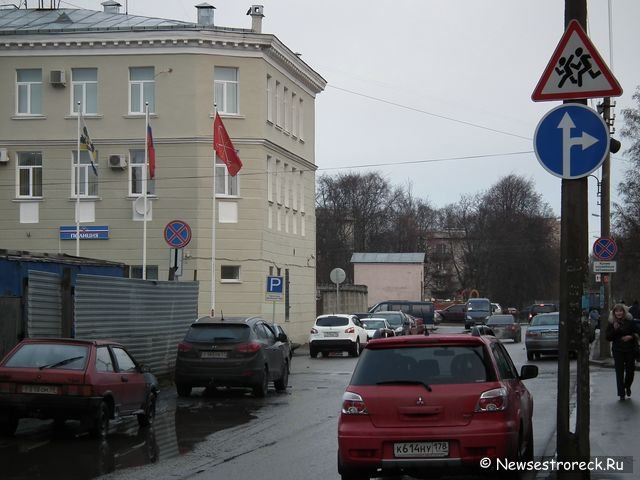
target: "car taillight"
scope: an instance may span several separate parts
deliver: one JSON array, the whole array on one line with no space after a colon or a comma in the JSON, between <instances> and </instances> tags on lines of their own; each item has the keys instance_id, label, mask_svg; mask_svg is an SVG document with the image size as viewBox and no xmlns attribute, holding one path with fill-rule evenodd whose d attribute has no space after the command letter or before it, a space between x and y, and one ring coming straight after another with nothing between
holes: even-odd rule
<instances>
[{"instance_id":1,"label":"car taillight","mask_svg":"<svg viewBox=\"0 0 640 480\"><path fill-rule=\"evenodd\" d=\"M311 334L317 334L318 332L319 331L315 328L312 328L310 331Z\"/></svg>"},{"instance_id":2,"label":"car taillight","mask_svg":"<svg viewBox=\"0 0 640 480\"><path fill-rule=\"evenodd\" d=\"M68 385L64 387L64 392L66 395L81 396L94 396L94 391L93 386L89 385Z\"/></svg>"},{"instance_id":3,"label":"car taillight","mask_svg":"<svg viewBox=\"0 0 640 480\"><path fill-rule=\"evenodd\" d=\"M16 384L15 383L7 382L0 382L0 393L15 393L16 388Z\"/></svg>"},{"instance_id":4,"label":"car taillight","mask_svg":"<svg viewBox=\"0 0 640 480\"><path fill-rule=\"evenodd\" d=\"M532 337L539 336L540 334L539 332L535 331L527 331L526 334L527 337Z\"/></svg>"},{"instance_id":5,"label":"car taillight","mask_svg":"<svg viewBox=\"0 0 640 480\"><path fill-rule=\"evenodd\" d=\"M180 342L178 345L178 352L183 353L189 352L193 350L193 345L187 342Z\"/></svg>"},{"instance_id":6,"label":"car taillight","mask_svg":"<svg viewBox=\"0 0 640 480\"><path fill-rule=\"evenodd\" d=\"M234 349L236 352L243 353L255 353L261 349L262 348L262 344L257 342L251 342L249 343L245 343L237 345Z\"/></svg>"},{"instance_id":7,"label":"car taillight","mask_svg":"<svg viewBox=\"0 0 640 480\"><path fill-rule=\"evenodd\" d=\"M345 328L345 333L350 334L354 333L355 332L355 328L354 327L350 327L346 329Z\"/></svg>"},{"instance_id":8,"label":"car taillight","mask_svg":"<svg viewBox=\"0 0 640 480\"><path fill-rule=\"evenodd\" d=\"M476 406L475 412L489 412L505 410L507 403L507 392L505 387L501 387L486 391L481 394Z\"/></svg>"},{"instance_id":9,"label":"car taillight","mask_svg":"<svg viewBox=\"0 0 640 480\"><path fill-rule=\"evenodd\" d=\"M364 402L361 396L352 392L344 392L342 400L342 414L349 415L368 415L368 411Z\"/></svg>"}]
</instances>

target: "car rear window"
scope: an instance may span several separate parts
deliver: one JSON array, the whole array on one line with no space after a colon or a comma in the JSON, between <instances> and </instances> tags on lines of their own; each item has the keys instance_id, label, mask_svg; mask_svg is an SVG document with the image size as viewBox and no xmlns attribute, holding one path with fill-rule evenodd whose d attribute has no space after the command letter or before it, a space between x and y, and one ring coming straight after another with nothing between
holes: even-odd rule
<instances>
[{"instance_id":1,"label":"car rear window","mask_svg":"<svg viewBox=\"0 0 640 480\"><path fill-rule=\"evenodd\" d=\"M4 367L15 368L26 368L83 370L86 364L88 355L88 347L83 345L59 344L45 343L47 344L23 344L7 361Z\"/></svg>"},{"instance_id":2,"label":"car rear window","mask_svg":"<svg viewBox=\"0 0 640 480\"><path fill-rule=\"evenodd\" d=\"M189 330L185 339L186 341L197 342L231 342L246 341L249 339L250 333L248 325L240 324L235 325L213 324L206 325L201 323L200 325L193 325Z\"/></svg>"},{"instance_id":3,"label":"car rear window","mask_svg":"<svg viewBox=\"0 0 640 480\"><path fill-rule=\"evenodd\" d=\"M349 322L348 318L335 316L331 316L327 317L321 317L316 320L316 326L325 327L335 327L346 326Z\"/></svg>"},{"instance_id":4,"label":"car rear window","mask_svg":"<svg viewBox=\"0 0 640 480\"><path fill-rule=\"evenodd\" d=\"M389 324L394 327L398 327L402 326L403 322L403 316L401 313L385 312L380 312L375 315L386 319Z\"/></svg>"},{"instance_id":5,"label":"car rear window","mask_svg":"<svg viewBox=\"0 0 640 480\"><path fill-rule=\"evenodd\" d=\"M391 384L413 383L438 384L455 384L484 382L495 378L490 369L486 369L485 352L483 346L449 346L435 345L431 346L388 348L369 348L364 351L354 371L351 381L351 385L369 386Z\"/></svg>"},{"instance_id":6,"label":"car rear window","mask_svg":"<svg viewBox=\"0 0 640 480\"><path fill-rule=\"evenodd\" d=\"M530 325L533 326L557 325L559 325L559 314L542 314L535 316L532 320Z\"/></svg>"},{"instance_id":7,"label":"car rear window","mask_svg":"<svg viewBox=\"0 0 640 480\"><path fill-rule=\"evenodd\" d=\"M545 313L549 313L557 311L557 309L555 305L536 305L532 307L532 312L536 314Z\"/></svg>"},{"instance_id":8,"label":"car rear window","mask_svg":"<svg viewBox=\"0 0 640 480\"><path fill-rule=\"evenodd\" d=\"M491 316L487 322L487 325L499 325L510 324L514 323L514 317L511 315L493 315L495 316Z\"/></svg>"},{"instance_id":9,"label":"car rear window","mask_svg":"<svg viewBox=\"0 0 640 480\"><path fill-rule=\"evenodd\" d=\"M362 323L364 328L367 329L377 329L384 328L386 323L382 320L363 320Z\"/></svg>"}]
</instances>

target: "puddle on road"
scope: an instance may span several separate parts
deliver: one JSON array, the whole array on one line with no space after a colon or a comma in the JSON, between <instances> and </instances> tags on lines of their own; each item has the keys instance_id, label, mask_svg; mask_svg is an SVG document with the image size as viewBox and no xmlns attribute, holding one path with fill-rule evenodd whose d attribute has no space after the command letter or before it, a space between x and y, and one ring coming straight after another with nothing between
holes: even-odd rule
<instances>
[{"instance_id":1,"label":"puddle on road","mask_svg":"<svg viewBox=\"0 0 640 480\"><path fill-rule=\"evenodd\" d=\"M27 419L22 421L16 436L12 438L0 438L0 461L2 480L40 480L56 478L79 480L90 480L111 472L162 461L187 453L213 433L247 423L257 418L256 412L271 405L242 391L225 390L212 393L194 389L193 395L185 399L178 398L176 407L158 411L153 428L139 428L135 418L122 420L110 426L110 432L106 440L91 439L77 422L69 421L62 427L54 429L53 422L45 422Z\"/></svg>"}]
</instances>

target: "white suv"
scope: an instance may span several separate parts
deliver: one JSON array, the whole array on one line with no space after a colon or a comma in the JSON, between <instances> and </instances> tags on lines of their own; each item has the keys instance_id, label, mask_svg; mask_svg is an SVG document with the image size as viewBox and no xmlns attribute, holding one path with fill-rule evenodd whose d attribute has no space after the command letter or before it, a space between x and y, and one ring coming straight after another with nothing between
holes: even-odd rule
<instances>
[{"instance_id":1,"label":"white suv","mask_svg":"<svg viewBox=\"0 0 640 480\"><path fill-rule=\"evenodd\" d=\"M338 352L347 351L352 356L356 357L360 355L362 346L366 344L367 340L367 332L363 327L359 319L355 315L343 314L325 314L317 317L313 327L310 332L309 343L309 349L311 358L316 358L318 353L322 352L323 356L327 356L329 352Z\"/></svg>"}]
</instances>

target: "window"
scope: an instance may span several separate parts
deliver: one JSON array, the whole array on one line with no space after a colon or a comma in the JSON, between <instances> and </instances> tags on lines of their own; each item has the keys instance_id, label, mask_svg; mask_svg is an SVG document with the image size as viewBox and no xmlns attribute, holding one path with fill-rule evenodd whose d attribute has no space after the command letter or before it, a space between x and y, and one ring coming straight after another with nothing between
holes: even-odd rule
<instances>
[{"instance_id":1,"label":"window","mask_svg":"<svg viewBox=\"0 0 640 480\"><path fill-rule=\"evenodd\" d=\"M227 167L220 159L216 157L216 196L239 196L238 180L238 176L233 176L229 175Z\"/></svg>"},{"instance_id":2,"label":"window","mask_svg":"<svg viewBox=\"0 0 640 480\"><path fill-rule=\"evenodd\" d=\"M42 114L42 73L41 69L17 69L16 96L17 103L15 112L19 115L38 115Z\"/></svg>"},{"instance_id":3,"label":"window","mask_svg":"<svg viewBox=\"0 0 640 480\"><path fill-rule=\"evenodd\" d=\"M283 195L283 202L285 207L288 208L289 206L289 200L290 186L289 188L290 180L290 172L288 164L284 164L283 185L282 193Z\"/></svg>"},{"instance_id":4,"label":"window","mask_svg":"<svg viewBox=\"0 0 640 480\"><path fill-rule=\"evenodd\" d=\"M129 105L129 114L141 114L145 113L146 102L149 106L149 112L155 112L155 82L154 67L129 67L129 92L130 98Z\"/></svg>"},{"instance_id":5,"label":"window","mask_svg":"<svg viewBox=\"0 0 640 480\"><path fill-rule=\"evenodd\" d=\"M276 160L275 171L274 170L275 182L275 201L279 204L281 204L281 176L280 172L281 166L281 162L280 160Z\"/></svg>"},{"instance_id":6,"label":"window","mask_svg":"<svg viewBox=\"0 0 640 480\"><path fill-rule=\"evenodd\" d=\"M238 69L229 67L215 67L214 72L214 100L220 113L236 114L239 113L238 88Z\"/></svg>"},{"instance_id":7,"label":"window","mask_svg":"<svg viewBox=\"0 0 640 480\"><path fill-rule=\"evenodd\" d=\"M107 347L98 347L96 351L96 359L95 361L96 371L103 372L114 372L114 368L112 360L109 351Z\"/></svg>"},{"instance_id":8,"label":"window","mask_svg":"<svg viewBox=\"0 0 640 480\"><path fill-rule=\"evenodd\" d=\"M145 149L140 150L130 150L129 175L129 196L139 196L143 195L143 178L145 162ZM155 180L150 179L147 170L147 195L155 195Z\"/></svg>"},{"instance_id":9,"label":"window","mask_svg":"<svg viewBox=\"0 0 640 480\"><path fill-rule=\"evenodd\" d=\"M292 126L291 132L294 137L297 136L298 132L298 126L297 122L298 122L297 99L296 92L292 93L291 108L291 112L292 118L291 122Z\"/></svg>"},{"instance_id":10,"label":"window","mask_svg":"<svg viewBox=\"0 0 640 480\"><path fill-rule=\"evenodd\" d=\"M121 348L116 347L112 349L116 360L119 372L130 372L132 373L137 371L135 363L126 351Z\"/></svg>"},{"instance_id":11,"label":"window","mask_svg":"<svg viewBox=\"0 0 640 480\"><path fill-rule=\"evenodd\" d=\"M291 172L291 182L292 208L297 211L298 205L298 182L299 178L298 177L296 168L292 167Z\"/></svg>"},{"instance_id":12,"label":"window","mask_svg":"<svg viewBox=\"0 0 640 480\"><path fill-rule=\"evenodd\" d=\"M300 207L299 208L300 212L305 212L305 195L304 182L303 171L300 171L299 177L300 179L299 186L300 204L299 202Z\"/></svg>"},{"instance_id":13,"label":"window","mask_svg":"<svg viewBox=\"0 0 640 480\"><path fill-rule=\"evenodd\" d=\"M42 156L41 152L18 152L17 173L18 178L17 185L17 197L22 198L42 197L42 175L43 171L42 164Z\"/></svg>"},{"instance_id":14,"label":"window","mask_svg":"<svg viewBox=\"0 0 640 480\"><path fill-rule=\"evenodd\" d=\"M240 266L224 265L221 268L221 280L234 281L240 281Z\"/></svg>"},{"instance_id":15,"label":"window","mask_svg":"<svg viewBox=\"0 0 640 480\"><path fill-rule=\"evenodd\" d=\"M302 97L301 99L300 97L298 107L299 105L298 112L298 123L299 121L298 130L298 136L300 140L304 140L304 105Z\"/></svg>"},{"instance_id":16,"label":"window","mask_svg":"<svg viewBox=\"0 0 640 480\"><path fill-rule=\"evenodd\" d=\"M267 200L271 203L273 200L273 159L271 156L267 156Z\"/></svg>"},{"instance_id":17,"label":"window","mask_svg":"<svg viewBox=\"0 0 640 480\"><path fill-rule=\"evenodd\" d=\"M274 83L274 79L269 75L267 75L267 119L269 122L273 122L273 97L274 93L273 89Z\"/></svg>"},{"instance_id":18,"label":"window","mask_svg":"<svg viewBox=\"0 0 640 480\"><path fill-rule=\"evenodd\" d=\"M72 151L73 156L72 175L71 174L72 184L71 189L73 198L78 194L78 182L79 184L79 197L97 196L98 192L98 180L96 171L92 168L90 156L88 151L80 151L80 164L78 169L77 156L78 151ZM97 170L98 165L97 160L94 164ZM79 172L79 183L76 176Z\"/></svg>"},{"instance_id":19,"label":"window","mask_svg":"<svg viewBox=\"0 0 640 480\"><path fill-rule=\"evenodd\" d=\"M146 280L158 280L158 266L154 265L146 265ZM130 278L142 279L142 265L132 265L130 271Z\"/></svg>"},{"instance_id":20,"label":"window","mask_svg":"<svg viewBox=\"0 0 640 480\"><path fill-rule=\"evenodd\" d=\"M78 103L79 101L83 114L98 114L97 97L97 90L98 86L97 79L97 68L74 68L72 71L72 106L71 110L74 114L78 112Z\"/></svg>"},{"instance_id":21,"label":"window","mask_svg":"<svg viewBox=\"0 0 640 480\"><path fill-rule=\"evenodd\" d=\"M281 101L281 89L282 87L280 82L276 80L275 87L275 106L274 104L275 112L275 121L276 125L281 126L283 120L282 116Z\"/></svg>"},{"instance_id":22,"label":"window","mask_svg":"<svg viewBox=\"0 0 640 480\"><path fill-rule=\"evenodd\" d=\"M290 100L289 89L285 87L283 91L284 103L284 131L289 132L291 128L291 121Z\"/></svg>"}]
</instances>

